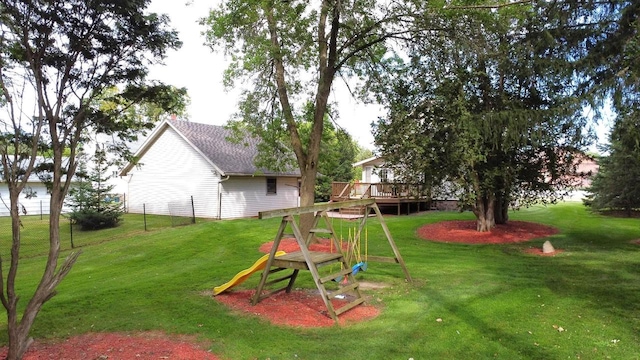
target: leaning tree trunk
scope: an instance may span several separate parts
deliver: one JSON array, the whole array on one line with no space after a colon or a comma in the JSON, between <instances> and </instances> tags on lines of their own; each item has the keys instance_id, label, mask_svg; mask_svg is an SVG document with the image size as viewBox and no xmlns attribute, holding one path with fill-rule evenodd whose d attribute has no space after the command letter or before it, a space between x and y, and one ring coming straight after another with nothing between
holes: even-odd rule
<instances>
[{"instance_id":1,"label":"leaning tree trunk","mask_svg":"<svg viewBox=\"0 0 640 360\"><path fill-rule=\"evenodd\" d=\"M60 238L59 230L61 211L66 191L59 184L59 176L54 176L53 186L51 192L49 226L49 251L43 274L35 291L22 313L22 318L18 314L18 297L15 291L15 276L18 266L20 239L19 234L19 219L17 205L17 196L13 197L11 207L14 232L11 266L7 282L7 300L5 305L8 315L9 347L7 360L21 360L33 341L29 334L32 326L42 306L56 294L55 288L69 272L79 256L80 252L71 253L58 268L58 260L60 252ZM61 170L57 167L56 174L62 174ZM17 233L14 229L18 227Z\"/></svg>"},{"instance_id":2,"label":"leaning tree trunk","mask_svg":"<svg viewBox=\"0 0 640 360\"><path fill-rule=\"evenodd\" d=\"M28 328L25 328L19 318L18 309L18 296L15 291L15 285L17 272L19 263L20 243L20 218L18 210L18 200L19 192L14 189L10 189L10 209L12 221L12 243L9 272L6 281L6 300L3 296L3 303L7 312L7 324L9 340L7 359L11 360L16 359L22 359L32 341L28 335Z\"/></svg>"}]
</instances>

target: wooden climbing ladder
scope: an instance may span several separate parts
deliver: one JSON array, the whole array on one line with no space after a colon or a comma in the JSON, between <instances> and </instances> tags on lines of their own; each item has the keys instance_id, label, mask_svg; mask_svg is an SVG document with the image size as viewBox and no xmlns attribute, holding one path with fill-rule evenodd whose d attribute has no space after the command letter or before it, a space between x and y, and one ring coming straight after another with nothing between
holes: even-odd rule
<instances>
[{"instance_id":1,"label":"wooden climbing ladder","mask_svg":"<svg viewBox=\"0 0 640 360\"><path fill-rule=\"evenodd\" d=\"M373 199L359 200L331 203L302 207L260 212L258 216L262 219L282 216L282 220L260 280L252 300L254 306L263 299L282 291L290 292L300 270L309 270L312 276L330 316L333 320L337 321L339 315L361 304L365 301L360 292L359 284L352 273L352 269L346 261L327 212L331 210L352 207L365 207L365 214L361 221L356 236L359 237L366 223L368 215L371 209L375 211L389 243L394 253L394 257L368 256L369 261L398 263L402 267L407 281L411 283L411 277L386 225L379 209ZM309 245L316 234L322 234L329 237L337 253L310 251ZM278 256L276 254L279 244L284 237L294 237L300 247L300 251ZM294 216L307 213L316 213L309 235L304 238ZM339 271L323 276L319 272L319 268L336 263L341 263ZM351 294L349 302L339 308L335 308L331 300L341 295ZM265 291L267 287L286 281L286 285L271 291ZM270 276L278 274L287 269L294 269L291 273L282 275L270 280ZM334 290L327 289L327 283L339 284L338 289ZM287 228L291 229L294 234L284 234ZM322 219L325 227L319 227ZM345 281L333 282L339 279L345 279Z\"/></svg>"}]
</instances>

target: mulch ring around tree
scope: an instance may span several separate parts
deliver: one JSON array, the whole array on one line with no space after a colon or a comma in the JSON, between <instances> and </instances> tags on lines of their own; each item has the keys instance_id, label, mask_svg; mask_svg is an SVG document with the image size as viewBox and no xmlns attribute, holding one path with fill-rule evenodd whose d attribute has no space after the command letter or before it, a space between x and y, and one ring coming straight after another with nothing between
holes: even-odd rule
<instances>
[{"instance_id":1,"label":"mulch ring around tree","mask_svg":"<svg viewBox=\"0 0 640 360\"><path fill-rule=\"evenodd\" d=\"M558 229L545 225L536 223L521 221L510 221L506 224L502 224L496 225L490 232L478 232L476 229L476 220L467 220L463 221L457 220L455 221L444 221L422 226L416 231L419 237L426 240L439 242L469 244L503 244L525 242L533 239L546 237L559 233ZM554 252L544 253L541 248L530 248L523 251L527 253L544 256L552 256L563 251L558 249Z\"/></svg>"},{"instance_id":2,"label":"mulch ring around tree","mask_svg":"<svg viewBox=\"0 0 640 360\"><path fill-rule=\"evenodd\" d=\"M310 328L335 326L335 321L328 316L327 310L317 289L294 289L290 293L280 292L262 300L256 306L251 305L251 299L256 289L246 290L238 290L233 288L214 297L214 299L236 311L238 311L265 319L275 325ZM337 322L341 325L346 325L372 319L378 316L381 312L378 306L371 305L371 300L340 315ZM319 239L319 243L310 245L309 250L314 251L337 252L329 239ZM301 250L294 238L281 239L278 249L287 252L293 252ZM337 308L351 301L348 297L344 299L333 299L332 304ZM273 241L264 244L259 248L260 252L269 253L273 245ZM378 284L380 286L369 286L373 289L386 286ZM261 272L257 272L252 276L260 276Z\"/></svg>"}]
</instances>

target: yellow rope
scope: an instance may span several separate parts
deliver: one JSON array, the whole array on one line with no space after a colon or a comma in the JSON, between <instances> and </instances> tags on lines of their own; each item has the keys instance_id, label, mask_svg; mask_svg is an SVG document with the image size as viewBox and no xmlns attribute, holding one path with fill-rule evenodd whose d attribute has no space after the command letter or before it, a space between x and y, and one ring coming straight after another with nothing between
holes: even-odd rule
<instances>
[{"instance_id":1,"label":"yellow rope","mask_svg":"<svg viewBox=\"0 0 640 360\"><path fill-rule=\"evenodd\" d=\"M365 262L369 261L368 260L368 228L365 227Z\"/></svg>"}]
</instances>

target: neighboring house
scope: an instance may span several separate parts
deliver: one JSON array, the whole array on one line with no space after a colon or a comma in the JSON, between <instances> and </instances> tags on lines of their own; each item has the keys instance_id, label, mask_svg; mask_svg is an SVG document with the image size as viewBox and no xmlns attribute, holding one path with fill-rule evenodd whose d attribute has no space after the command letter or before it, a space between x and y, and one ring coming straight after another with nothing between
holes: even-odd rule
<instances>
[{"instance_id":1,"label":"neighboring house","mask_svg":"<svg viewBox=\"0 0 640 360\"><path fill-rule=\"evenodd\" d=\"M362 167L362 173L361 182L368 183L376 183L393 182L393 172L389 169L384 167L385 163L383 158L374 156L370 158L363 160L353 164L353 167Z\"/></svg>"},{"instance_id":2,"label":"neighboring house","mask_svg":"<svg viewBox=\"0 0 640 360\"><path fill-rule=\"evenodd\" d=\"M594 158L587 156L585 156L577 167L576 171L580 176L578 184L579 188L583 189L591 186L591 182L593 177L599 171L599 166Z\"/></svg>"},{"instance_id":3,"label":"neighboring house","mask_svg":"<svg viewBox=\"0 0 640 360\"><path fill-rule=\"evenodd\" d=\"M45 184L40 179L37 174L32 173L28 180L26 185L19 197L19 210L21 214L29 216L34 215L48 215L50 211L50 194ZM10 216L10 209L9 211L10 202L9 189L5 182L1 180L0 193L0 217ZM72 210L70 207L64 204L62 210L63 214ZM42 157L37 157L35 167L44 160ZM28 194L33 195L28 197Z\"/></svg>"},{"instance_id":4,"label":"neighboring house","mask_svg":"<svg viewBox=\"0 0 640 360\"><path fill-rule=\"evenodd\" d=\"M355 186L356 192L365 190L358 190L358 188L363 188L365 184L375 184L396 183L392 169L386 167L385 160L381 157L375 156L353 164L354 167L362 167L362 174L360 186ZM435 209L444 209L449 210L457 208L457 199L448 196L444 196L437 191L437 194L430 201L430 208ZM407 184L405 188L408 193L403 196L402 192L394 191L392 187L391 193L393 198L414 197L417 190L411 188L420 187L420 184ZM385 194L389 192L384 189L389 187L388 185L372 187L371 193L374 198L386 197ZM402 186L397 185L395 188L403 189ZM420 196L420 201L424 201L424 197ZM377 189L383 189L379 192Z\"/></svg>"},{"instance_id":5,"label":"neighboring house","mask_svg":"<svg viewBox=\"0 0 640 360\"><path fill-rule=\"evenodd\" d=\"M137 163L130 163L119 173L127 183L127 211L135 213L145 213L170 215L175 208L193 208L196 217L226 219L258 216L257 212L299 206L298 170L287 173L277 173L255 167L254 159L258 153L257 148L258 139L248 137L238 144L228 141L231 131L219 126L209 125L178 120L170 120L161 123L147 139L136 153Z\"/></svg>"},{"instance_id":6,"label":"neighboring house","mask_svg":"<svg viewBox=\"0 0 640 360\"><path fill-rule=\"evenodd\" d=\"M576 171L577 175L574 182L576 189L571 191L568 195L565 200L570 201L580 201L587 196L588 192L586 189L590 187L592 179L599 170L599 166L596 160L589 156L580 157L580 162L577 167Z\"/></svg>"},{"instance_id":7,"label":"neighboring house","mask_svg":"<svg viewBox=\"0 0 640 360\"><path fill-rule=\"evenodd\" d=\"M19 197L19 210L22 215L45 215L49 214L50 204L50 195L45 185L39 180L37 176L32 175L29 179L25 188ZM5 217L10 215L10 209L9 211L10 202L9 191L5 182L0 189L0 216ZM27 198L27 192L35 193L35 196Z\"/></svg>"},{"instance_id":8,"label":"neighboring house","mask_svg":"<svg viewBox=\"0 0 640 360\"><path fill-rule=\"evenodd\" d=\"M365 187L361 184L394 183L394 178L392 170L386 167L384 159L380 157L372 157L353 164L354 167L362 166L362 175L359 186L355 186L356 192L362 192L365 190L357 190ZM589 187L591 183L591 179L597 172L599 167L596 161L587 155L578 157L579 164L576 169L576 175L573 182L577 189L570 192L565 200L581 201L585 194L584 189ZM449 209L453 209L457 207L457 201L455 194L447 184L443 184L442 191L435 191L432 207Z\"/></svg>"}]
</instances>

